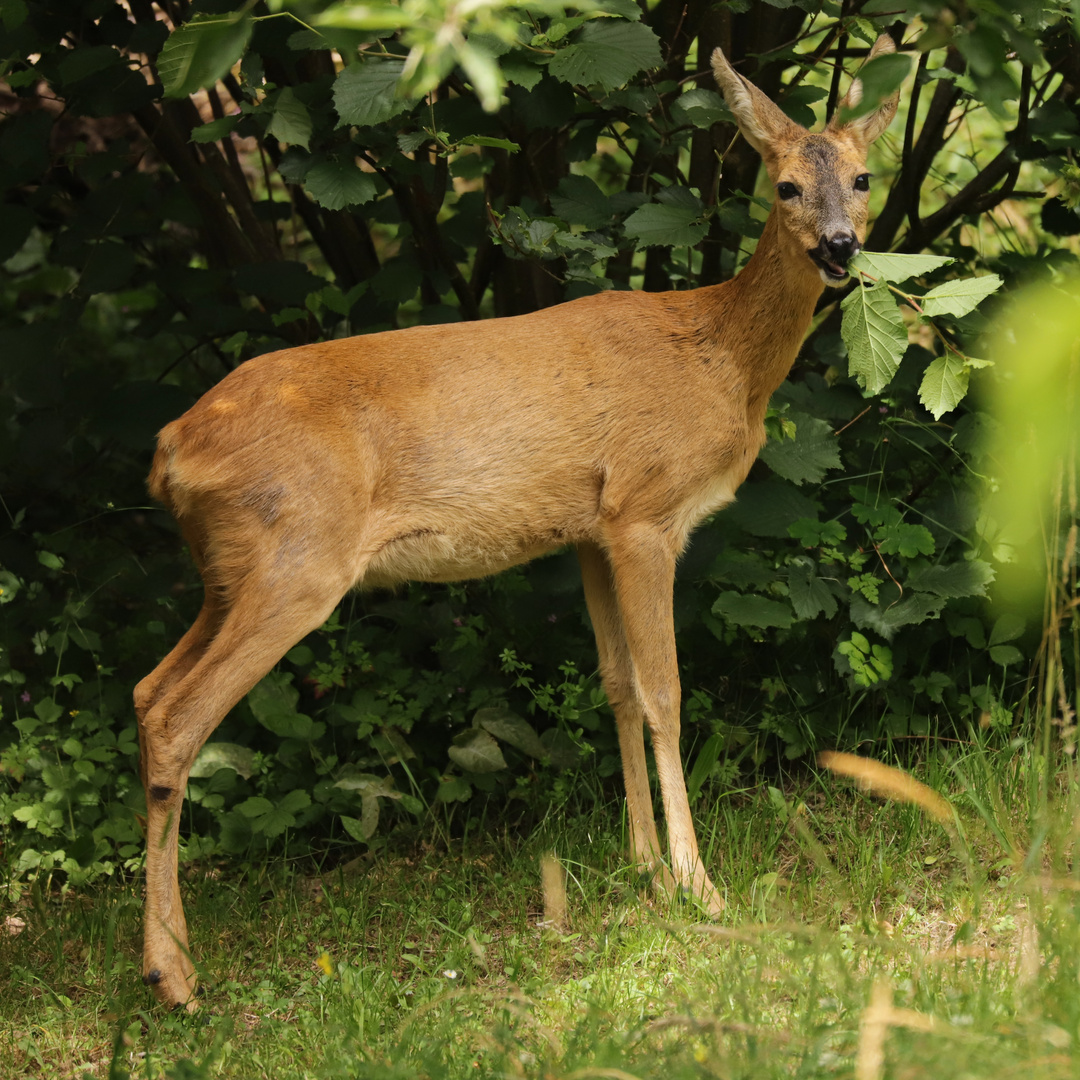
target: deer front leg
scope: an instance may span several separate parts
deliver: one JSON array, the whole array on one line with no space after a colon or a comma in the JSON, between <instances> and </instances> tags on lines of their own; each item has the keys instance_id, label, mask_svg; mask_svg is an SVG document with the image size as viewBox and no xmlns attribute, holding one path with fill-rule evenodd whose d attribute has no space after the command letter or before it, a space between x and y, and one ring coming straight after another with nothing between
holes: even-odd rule
<instances>
[{"instance_id":1,"label":"deer front leg","mask_svg":"<svg viewBox=\"0 0 1080 1080\"><path fill-rule=\"evenodd\" d=\"M659 887L671 893L676 883L663 864L648 777L644 740L644 714L634 683L634 674L617 606L611 567L605 552L592 544L580 544L578 552L586 601L596 640L602 681L616 720L626 796L632 861L640 873L652 875Z\"/></svg>"},{"instance_id":2,"label":"deer front leg","mask_svg":"<svg viewBox=\"0 0 1080 1080\"><path fill-rule=\"evenodd\" d=\"M679 747L681 697L672 614L675 555L662 531L650 526L623 529L609 538L608 555L612 569L617 607L632 669L634 690L651 734L668 834L670 867L678 886L699 899L714 915L723 911L723 901L701 862L689 805Z\"/></svg>"}]
</instances>

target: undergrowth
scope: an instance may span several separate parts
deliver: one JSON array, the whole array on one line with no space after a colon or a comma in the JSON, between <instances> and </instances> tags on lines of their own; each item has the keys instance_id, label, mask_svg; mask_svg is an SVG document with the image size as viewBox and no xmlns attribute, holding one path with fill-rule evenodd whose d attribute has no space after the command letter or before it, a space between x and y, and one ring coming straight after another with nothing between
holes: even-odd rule
<instances>
[{"instance_id":1,"label":"undergrowth","mask_svg":"<svg viewBox=\"0 0 1080 1080\"><path fill-rule=\"evenodd\" d=\"M932 753L918 772L956 810L953 823L935 824L917 805L877 801L824 772L715 798L696 812L704 843L729 907L721 923L705 922L690 905L653 897L625 864L617 806L608 804L567 819L552 814L522 840L494 822L458 843L429 832L350 863L189 861L183 886L195 950L207 991L195 1016L155 1008L138 979L140 888L137 878L102 890L49 888L45 877L4 910L0 977L7 989L0 1015L0 1054L9 1075L124 1078L279 1077L644 1077L935 1076L1075 1076L1080 1025L1080 881L1071 868L1079 823L1075 770L1050 768L1035 747L1020 742L994 750L974 739L966 747ZM566 926L547 927L538 863L546 850L556 851L566 875Z\"/></svg>"}]
</instances>

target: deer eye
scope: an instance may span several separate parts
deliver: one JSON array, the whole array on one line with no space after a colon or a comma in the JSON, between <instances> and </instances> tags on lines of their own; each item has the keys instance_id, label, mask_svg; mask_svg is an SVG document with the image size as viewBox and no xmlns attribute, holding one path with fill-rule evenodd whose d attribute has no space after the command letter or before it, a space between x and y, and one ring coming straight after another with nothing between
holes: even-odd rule
<instances>
[{"instance_id":1,"label":"deer eye","mask_svg":"<svg viewBox=\"0 0 1080 1080\"><path fill-rule=\"evenodd\" d=\"M854 183L854 189L858 191L868 191L870 187L870 173L864 173L856 176Z\"/></svg>"},{"instance_id":2,"label":"deer eye","mask_svg":"<svg viewBox=\"0 0 1080 1080\"><path fill-rule=\"evenodd\" d=\"M783 200L790 200L798 195L799 191L795 184L788 182L781 182L776 185L776 190L779 197Z\"/></svg>"}]
</instances>

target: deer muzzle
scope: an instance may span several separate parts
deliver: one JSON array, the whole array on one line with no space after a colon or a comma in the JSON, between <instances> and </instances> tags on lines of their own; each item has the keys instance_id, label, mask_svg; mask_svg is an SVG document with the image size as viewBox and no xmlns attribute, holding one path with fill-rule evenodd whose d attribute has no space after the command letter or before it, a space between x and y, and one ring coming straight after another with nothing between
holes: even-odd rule
<instances>
[{"instance_id":1,"label":"deer muzzle","mask_svg":"<svg viewBox=\"0 0 1080 1080\"><path fill-rule=\"evenodd\" d=\"M810 249L808 254L818 268L824 283L833 286L840 286L848 280L847 263L861 251L861 245L857 237L852 232L838 232L828 236L822 236L817 247Z\"/></svg>"}]
</instances>

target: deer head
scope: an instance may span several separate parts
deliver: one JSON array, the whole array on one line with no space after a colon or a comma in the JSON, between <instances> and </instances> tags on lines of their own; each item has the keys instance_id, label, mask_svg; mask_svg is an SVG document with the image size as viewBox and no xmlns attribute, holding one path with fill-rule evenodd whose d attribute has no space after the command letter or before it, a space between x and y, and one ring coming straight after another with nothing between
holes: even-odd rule
<instances>
[{"instance_id":1,"label":"deer head","mask_svg":"<svg viewBox=\"0 0 1080 1080\"><path fill-rule=\"evenodd\" d=\"M856 108L862 97L862 84L856 77L825 131L812 133L793 121L761 91L734 71L719 48L712 55L713 74L745 138L761 155L777 196L772 213L778 217L780 247L789 259L804 262L808 271L816 271L827 285L840 286L848 280L847 264L861 249L867 222L870 177L865 160L867 148L884 131L897 111L899 91L887 98L873 111L842 124L838 121L846 109ZM896 50L891 38L883 34L868 54L870 59Z\"/></svg>"}]
</instances>

